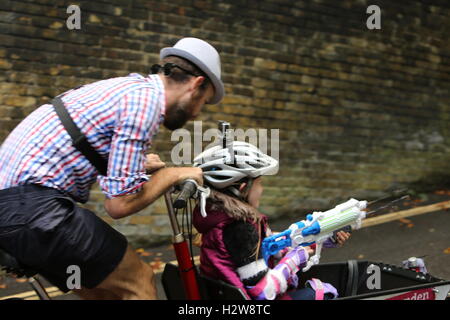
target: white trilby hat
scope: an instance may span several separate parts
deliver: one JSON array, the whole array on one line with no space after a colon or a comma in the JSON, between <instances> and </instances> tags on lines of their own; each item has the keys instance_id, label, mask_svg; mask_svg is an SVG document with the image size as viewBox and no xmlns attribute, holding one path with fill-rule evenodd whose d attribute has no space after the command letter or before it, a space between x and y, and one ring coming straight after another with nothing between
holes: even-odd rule
<instances>
[{"instance_id":1,"label":"white trilby hat","mask_svg":"<svg viewBox=\"0 0 450 320\"><path fill-rule=\"evenodd\" d=\"M215 93L209 104L216 104L220 102L224 95L224 86L221 80L221 68L220 57L216 49L208 43L203 40L196 38L188 37L180 40L172 47L163 48L160 52L160 58L162 59L172 55L181 57L193 63L207 75L212 82L215 90Z\"/></svg>"}]
</instances>

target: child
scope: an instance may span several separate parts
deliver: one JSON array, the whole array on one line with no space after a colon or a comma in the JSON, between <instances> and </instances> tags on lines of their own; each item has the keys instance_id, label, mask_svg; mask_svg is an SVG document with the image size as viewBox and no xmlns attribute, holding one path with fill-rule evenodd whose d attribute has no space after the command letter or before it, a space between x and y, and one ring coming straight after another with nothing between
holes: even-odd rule
<instances>
[{"instance_id":1,"label":"child","mask_svg":"<svg viewBox=\"0 0 450 320\"><path fill-rule=\"evenodd\" d=\"M217 146L205 151L194 160L196 166L203 168L205 184L211 188L211 193L206 206L207 217L201 216L198 206L194 210L193 222L195 227L201 234L200 270L205 275L215 279L220 279L241 289L249 298L261 300L286 299L328 299L337 297L337 292L334 287L317 279L308 280L306 288L297 289L297 272L305 266L313 249L309 247L299 247L284 251L278 258L282 258L276 264L272 257L269 262L270 268L266 264L262 256L260 248L262 239L271 234L266 217L257 210L263 190L262 183L262 175L274 175L278 170L278 161L262 152L254 146L245 142L234 141L233 145L234 161L230 162L228 150ZM349 237L349 233L339 232L336 239L341 246Z\"/></svg>"}]
</instances>

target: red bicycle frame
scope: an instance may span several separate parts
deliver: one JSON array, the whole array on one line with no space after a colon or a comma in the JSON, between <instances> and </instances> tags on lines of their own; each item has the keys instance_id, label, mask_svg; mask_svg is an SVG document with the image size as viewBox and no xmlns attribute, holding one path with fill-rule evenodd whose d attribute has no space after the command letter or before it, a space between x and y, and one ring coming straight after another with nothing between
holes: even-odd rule
<instances>
[{"instance_id":1,"label":"red bicycle frame","mask_svg":"<svg viewBox=\"0 0 450 320\"><path fill-rule=\"evenodd\" d=\"M173 232L172 242L178 263L178 266L186 296L188 300L200 300L201 298L197 280L195 267L191 259L191 255L187 241L180 229L173 205L171 195L172 191L168 191L164 195L171 225Z\"/></svg>"}]
</instances>

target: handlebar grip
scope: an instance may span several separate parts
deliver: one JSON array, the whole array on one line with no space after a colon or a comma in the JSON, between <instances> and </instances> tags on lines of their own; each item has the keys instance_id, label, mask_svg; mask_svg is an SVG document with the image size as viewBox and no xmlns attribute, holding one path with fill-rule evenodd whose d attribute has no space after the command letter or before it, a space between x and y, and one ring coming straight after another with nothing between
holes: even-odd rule
<instances>
[{"instance_id":1,"label":"handlebar grip","mask_svg":"<svg viewBox=\"0 0 450 320\"><path fill-rule=\"evenodd\" d=\"M187 202L189 198L190 198L195 194L196 190L196 184L192 181L184 181L181 187L181 191L176 199L173 204L174 208L179 209L184 208L187 206Z\"/></svg>"}]
</instances>

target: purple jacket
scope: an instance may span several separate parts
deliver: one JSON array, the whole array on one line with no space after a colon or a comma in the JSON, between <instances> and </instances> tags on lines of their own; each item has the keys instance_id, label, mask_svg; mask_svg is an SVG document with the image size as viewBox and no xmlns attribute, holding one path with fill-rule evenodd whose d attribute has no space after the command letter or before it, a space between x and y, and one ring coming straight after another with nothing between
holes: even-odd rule
<instances>
[{"instance_id":1,"label":"purple jacket","mask_svg":"<svg viewBox=\"0 0 450 320\"><path fill-rule=\"evenodd\" d=\"M236 267L232 261L231 257L226 248L223 239L223 231L226 226L235 220L222 211L214 211L207 207L207 218L201 216L198 206L194 209L193 216L193 222L194 226L202 235L202 241L200 257L200 271L205 275L211 278L220 280L239 288L251 299L247 292L236 271ZM265 234L267 230L267 217L262 215L261 224Z\"/></svg>"}]
</instances>

